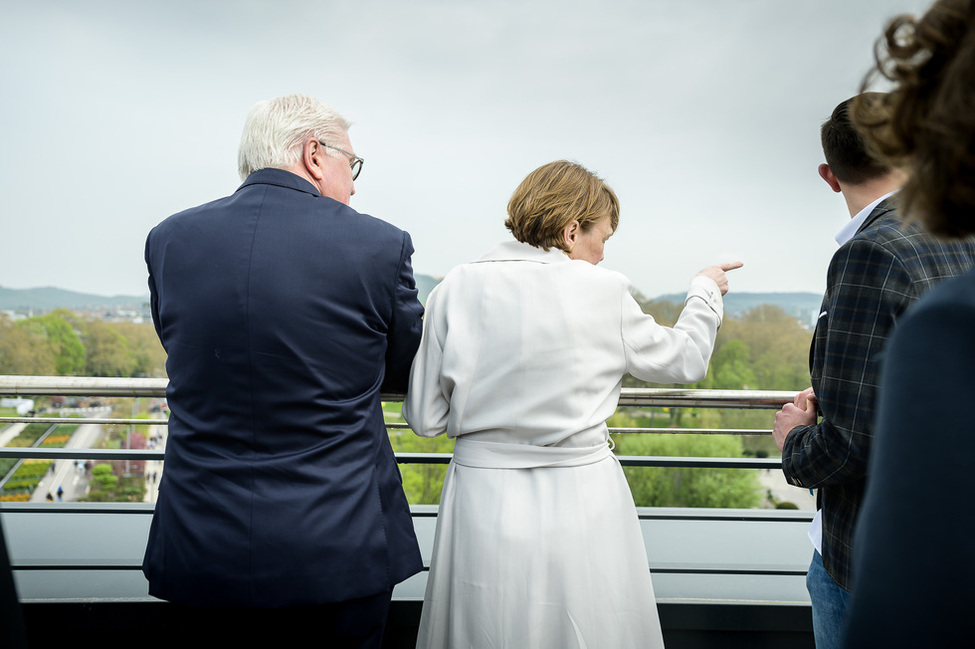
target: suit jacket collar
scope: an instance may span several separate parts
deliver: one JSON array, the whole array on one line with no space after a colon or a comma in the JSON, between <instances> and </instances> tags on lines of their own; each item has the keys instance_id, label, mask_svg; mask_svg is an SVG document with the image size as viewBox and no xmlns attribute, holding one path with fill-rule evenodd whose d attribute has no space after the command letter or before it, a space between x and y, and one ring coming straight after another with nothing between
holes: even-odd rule
<instances>
[{"instance_id":1,"label":"suit jacket collar","mask_svg":"<svg viewBox=\"0 0 975 649\"><path fill-rule=\"evenodd\" d=\"M895 194L888 197L882 201L874 208L861 226L857 231L858 234L863 231L883 216L895 210L897 205L897 195Z\"/></svg>"},{"instance_id":2,"label":"suit jacket collar","mask_svg":"<svg viewBox=\"0 0 975 649\"><path fill-rule=\"evenodd\" d=\"M318 189L309 181L289 171L275 168L265 168L256 171L249 175L242 185L237 189L239 190L252 185L261 184L269 184L296 190L311 194L320 197L322 196Z\"/></svg>"}]
</instances>

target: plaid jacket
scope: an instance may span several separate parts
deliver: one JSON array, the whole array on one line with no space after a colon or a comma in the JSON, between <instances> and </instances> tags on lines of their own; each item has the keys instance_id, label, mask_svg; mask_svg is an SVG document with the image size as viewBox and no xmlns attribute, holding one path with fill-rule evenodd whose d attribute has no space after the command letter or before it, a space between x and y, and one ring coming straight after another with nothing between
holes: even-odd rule
<instances>
[{"instance_id":1,"label":"plaid jacket","mask_svg":"<svg viewBox=\"0 0 975 649\"><path fill-rule=\"evenodd\" d=\"M810 351L811 380L823 416L817 425L795 427L787 436L783 450L783 471L792 485L818 490L823 522L823 558L825 569L840 586L850 591L853 532L864 494L866 467L873 433L872 428L877 398L881 352L899 317L921 294L939 281L975 267L975 239L947 242L926 234L918 223L905 224L896 216L894 199L887 199L875 208L854 237L839 248L829 264L825 296Z\"/></svg>"}]
</instances>

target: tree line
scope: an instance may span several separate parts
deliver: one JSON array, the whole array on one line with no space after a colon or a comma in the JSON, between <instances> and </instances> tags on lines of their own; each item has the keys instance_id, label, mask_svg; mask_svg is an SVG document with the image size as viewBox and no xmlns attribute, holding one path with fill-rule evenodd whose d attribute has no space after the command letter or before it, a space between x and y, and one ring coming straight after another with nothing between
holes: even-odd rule
<instances>
[{"instance_id":1,"label":"tree line","mask_svg":"<svg viewBox=\"0 0 975 649\"><path fill-rule=\"evenodd\" d=\"M164 377L166 355L151 323L115 322L84 318L66 309L58 309L45 314L15 321L5 314L0 314L0 374L17 375L121 377Z\"/></svg>"},{"instance_id":2,"label":"tree line","mask_svg":"<svg viewBox=\"0 0 975 649\"><path fill-rule=\"evenodd\" d=\"M151 324L86 320L69 311L62 309L16 322L0 314L0 374L165 377L165 354ZM809 385L808 352L812 333L777 306L761 305L737 317L727 315L719 332L707 375L701 382L684 387L714 389L801 390ZM757 507L766 503L755 471L738 469L625 468L637 506ZM614 434L617 455L724 457L767 457L778 453L769 435L705 435L663 434ZM641 427L771 429L773 413L768 410L681 408L620 408L608 424L612 427ZM404 487L412 503L438 503L445 465L403 465ZM392 431L391 439L395 451L451 453L453 440L420 438L407 431ZM674 325L683 305L639 298L642 308L663 325ZM629 376L623 380L627 387L675 387L644 383ZM396 421L400 404L386 404L389 416Z\"/></svg>"},{"instance_id":3,"label":"tree line","mask_svg":"<svg viewBox=\"0 0 975 649\"><path fill-rule=\"evenodd\" d=\"M111 322L95 319L86 319L66 309L59 309L42 315L15 321L5 314L0 314L0 374L49 375L125 376L165 377L165 353L151 323ZM718 334L708 373L704 380L689 387L718 389L798 390L809 385L808 354L811 333L794 318L774 305L761 305L737 318L726 316ZM638 297L642 307L663 325L673 326L683 306L669 301L649 300ZM624 386L639 387L651 385L627 376Z\"/></svg>"},{"instance_id":4,"label":"tree line","mask_svg":"<svg viewBox=\"0 0 975 649\"><path fill-rule=\"evenodd\" d=\"M808 362L812 333L796 319L777 306L766 304L753 308L739 317L725 316L717 337L707 376L704 380L689 387L715 389L796 390L807 388L810 380ZM644 312L651 314L661 324L672 326L677 320L683 305L667 301L650 300L637 296ZM631 387L649 385L627 376L626 385Z\"/></svg>"}]
</instances>

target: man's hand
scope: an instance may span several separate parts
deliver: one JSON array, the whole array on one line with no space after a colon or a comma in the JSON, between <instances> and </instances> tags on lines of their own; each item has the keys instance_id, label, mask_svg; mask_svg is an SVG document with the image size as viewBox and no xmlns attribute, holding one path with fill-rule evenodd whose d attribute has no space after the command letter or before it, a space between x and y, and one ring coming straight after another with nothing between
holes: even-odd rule
<instances>
[{"instance_id":1,"label":"man's hand","mask_svg":"<svg viewBox=\"0 0 975 649\"><path fill-rule=\"evenodd\" d=\"M817 408L819 403L816 399L813 388L809 387L796 395L794 399L794 405L801 410L805 410L807 407L807 400L812 398Z\"/></svg>"},{"instance_id":2,"label":"man's hand","mask_svg":"<svg viewBox=\"0 0 975 649\"><path fill-rule=\"evenodd\" d=\"M772 434L780 453L783 449L785 440L789 432L797 426L814 425L817 420L818 403L812 389L811 387L796 395L794 402L785 404L781 410L776 413Z\"/></svg>"}]
</instances>

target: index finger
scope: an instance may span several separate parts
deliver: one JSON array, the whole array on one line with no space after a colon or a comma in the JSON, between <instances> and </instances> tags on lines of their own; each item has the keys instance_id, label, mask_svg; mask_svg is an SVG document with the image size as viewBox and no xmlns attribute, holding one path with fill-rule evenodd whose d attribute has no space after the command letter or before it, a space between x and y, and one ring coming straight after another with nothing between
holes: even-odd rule
<instances>
[{"instance_id":1,"label":"index finger","mask_svg":"<svg viewBox=\"0 0 975 649\"><path fill-rule=\"evenodd\" d=\"M740 268L744 265L742 261L736 261L734 262L729 262L718 264L718 266L721 270L726 272L732 270Z\"/></svg>"}]
</instances>

